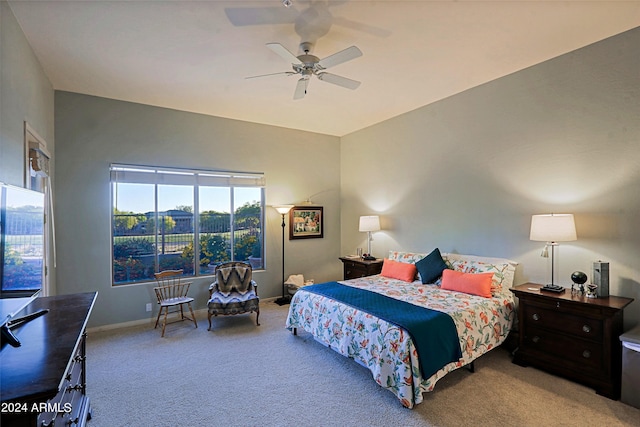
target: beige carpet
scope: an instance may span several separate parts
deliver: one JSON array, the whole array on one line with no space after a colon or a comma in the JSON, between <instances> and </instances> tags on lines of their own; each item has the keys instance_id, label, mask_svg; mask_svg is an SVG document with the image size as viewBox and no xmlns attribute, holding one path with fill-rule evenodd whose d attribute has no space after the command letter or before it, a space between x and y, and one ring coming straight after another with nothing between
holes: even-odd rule
<instances>
[{"instance_id":1,"label":"beige carpet","mask_svg":"<svg viewBox=\"0 0 640 427\"><path fill-rule=\"evenodd\" d=\"M498 348L477 360L475 373L462 369L449 374L437 384L434 392L425 394L425 401L412 410L404 409L392 393L379 387L365 368L319 344L306 334L295 336L283 328L288 306L281 307L269 301L262 301L261 326L255 326L255 315L214 318L214 331L207 331L207 318L200 313L198 330L186 322L169 325L164 339L153 325L90 333L87 346L87 384L93 412L92 427L201 426L577 426L640 426L640 410L597 395L593 390L532 368L523 368L513 364L507 351Z\"/></svg>"}]
</instances>

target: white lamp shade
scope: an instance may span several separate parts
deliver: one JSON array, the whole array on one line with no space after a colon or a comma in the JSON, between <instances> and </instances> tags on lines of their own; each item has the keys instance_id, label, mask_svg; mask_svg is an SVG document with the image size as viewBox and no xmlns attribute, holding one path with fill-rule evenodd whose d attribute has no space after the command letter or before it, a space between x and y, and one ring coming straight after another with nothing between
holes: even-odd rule
<instances>
[{"instance_id":1,"label":"white lamp shade","mask_svg":"<svg viewBox=\"0 0 640 427\"><path fill-rule=\"evenodd\" d=\"M375 215L370 216L360 216L359 223L359 232L366 232L379 231L380 227L379 216Z\"/></svg>"},{"instance_id":2,"label":"white lamp shade","mask_svg":"<svg viewBox=\"0 0 640 427\"><path fill-rule=\"evenodd\" d=\"M532 215L530 235L530 240L535 241L555 242L572 241L577 240L577 236L573 214L544 214L540 215Z\"/></svg>"},{"instance_id":3,"label":"white lamp shade","mask_svg":"<svg viewBox=\"0 0 640 427\"><path fill-rule=\"evenodd\" d=\"M275 208L278 212L279 213L283 215L288 213L293 207L293 205L274 205L273 208Z\"/></svg>"}]
</instances>

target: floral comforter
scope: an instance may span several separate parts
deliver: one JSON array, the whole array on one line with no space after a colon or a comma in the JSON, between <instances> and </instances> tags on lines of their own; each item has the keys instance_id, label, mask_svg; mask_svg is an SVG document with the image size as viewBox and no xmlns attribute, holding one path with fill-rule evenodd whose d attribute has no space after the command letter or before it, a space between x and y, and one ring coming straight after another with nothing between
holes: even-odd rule
<instances>
[{"instance_id":1,"label":"floral comforter","mask_svg":"<svg viewBox=\"0 0 640 427\"><path fill-rule=\"evenodd\" d=\"M367 277L338 282L345 285L363 288L410 303L446 313L452 317L456 326L462 352L462 359L446 365L429 378L422 378L416 349L412 339L406 331L381 319L329 298L299 289L293 297L286 322L286 328L300 328L312 334L316 340L343 355L352 358L369 369L378 384L394 393L405 407L411 408L423 400L422 393L432 391L437 381L453 370L466 365L503 342L512 326L515 313L512 293L508 289L500 290L492 299L440 289L437 285L424 285L419 281L409 283L376 275Z\"/></svg>"}]
</instances>

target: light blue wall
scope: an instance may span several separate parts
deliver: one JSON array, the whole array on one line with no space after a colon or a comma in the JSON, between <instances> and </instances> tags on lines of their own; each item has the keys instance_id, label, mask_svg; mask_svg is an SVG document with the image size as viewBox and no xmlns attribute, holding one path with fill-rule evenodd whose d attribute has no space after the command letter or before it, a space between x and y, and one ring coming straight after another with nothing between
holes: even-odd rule
<instances>
[{"instance_id":1,"label":"light blue wall","mask_svg":"<svg viewBox=\"0 0 640 427\"><path fill-rule=\"evenodd\" d=\"M51 84L27 41L6 1L0 1L0 170L0 181L17 186L24 186L24 122L27 121L40 136L46 140L49 151L54 152L54 92Z\"/></svg>"},{"instance_id":2,"label":"light blue wall","mask_svg":"<svg viewBox=\"0 0 640 427\"><path fill-rule=\"evenodd\" d=\"M59 289L63 294L97 289L100 293L90 321L92 326L132 321L150 317L145 311L146 303L152 301L152 284L111 287L109 163L122 163L203 169L216 169L266 173L266 204L301 203L313 194L320 193L312 202L324 207L324 239L285 240L286 277L290 274L301 274L318 281L340 279L340 237L339 174L340 150L339 139L335 137L196 114L66 92L57 91L55 100L57 176L56 205ZM282 238L281 217L273 208L266 209L266 270L255 274L261 298L272 297L282 294ZM211 277L195 280L190 292L196 299L196 308L205 308Z\"/></svg>"},{"instance_id":3,"label":"light blue wall","mask_svg":"<svg viewBox=\"0 0 640 427\"><path fill-rule=\"evenodd\" d=\"M515 280L544 283L550 280L550 261L539 256L544 244L528 240L531 214L550 213L575 213L578 241L561 243L556 252L557 282L570 286L570 274L578 269L592 276L593 260L610 261L612 294L636 298L624 313L627 326L640 321L640 27L633 30L472 89L343 137L341 143L341 176L342 252L350 253L365 245L364 234L357 231L358 215L380 213L383 231L374 234L374 255L383 256L391 249L427 252L438 246L442 251L511 258L521 263Z\"/></svg>"},{"instance_id":4,"label":"light blue wall","mask_svg":"<svg viewBox=\"0 0 640 427\"><path fill-rule=\"evenodd\" d=\"M46 142L48 151L53 155L55 147L54 134L54 90L18 24L6 1L0 1L0 181L20 187L24 187L25 159L24 126L25 121ZM51 260L48 261L50 290L55 294L55 269ZM52 184L55 188L55 162L51 161Z\"/></svg>"}]
</instances>

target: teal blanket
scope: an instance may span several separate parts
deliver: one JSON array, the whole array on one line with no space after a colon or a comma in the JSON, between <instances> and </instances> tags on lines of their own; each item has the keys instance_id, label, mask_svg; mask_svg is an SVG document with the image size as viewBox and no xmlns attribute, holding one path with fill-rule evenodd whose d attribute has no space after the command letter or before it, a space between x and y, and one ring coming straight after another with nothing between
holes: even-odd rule
<instances>
[{"instance_id":1,"label":"teal blanket","mask_svg":"<svg viewBox=\"0 0 640 427\"><path fill-rule=\"evenodd\" d=\"M422 307L370 291L341 284L337 282L328 282L303 287L303 290L325 296L382 319L407 331L413 340L418 353L422 377L429 378L448 363L458 361L462 356L456 327L452 318L445 313Z\"/></svg>"}]
</instances>

